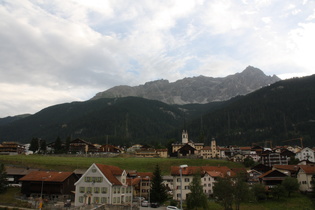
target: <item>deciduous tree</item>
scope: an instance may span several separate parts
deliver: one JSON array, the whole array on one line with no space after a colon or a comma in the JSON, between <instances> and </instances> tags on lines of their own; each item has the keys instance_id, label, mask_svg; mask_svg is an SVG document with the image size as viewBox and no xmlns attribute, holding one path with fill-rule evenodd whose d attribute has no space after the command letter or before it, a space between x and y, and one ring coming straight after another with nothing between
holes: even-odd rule
<instances>
[{"instance_id":1,"label":"deciduous tree","mask_svg":"<svg viewBox=\"0 0 315 210\"><path fill-rule=\"evenodd\" d=\"M288 197L290 197L291 193L298 190L299 188L299 184L296 178L290 177L289 176L285 178L282 182L282 184L284 188L288 193Z\"/></svg>"},{"instance_id":2,"label":"deciduous tree","mask_svg":"<svg viewBox=\"0 0 315 210\"><path fill-rule=\"evenodd\" d=\"M233 199L233 190L232 181L230 177L226 177L228 178L219 178L217 182L214 184L213 189L213 194L214 196L217 200L224 208L226 210L230 210L232 209Z\"/></svg>"}]
</instances>

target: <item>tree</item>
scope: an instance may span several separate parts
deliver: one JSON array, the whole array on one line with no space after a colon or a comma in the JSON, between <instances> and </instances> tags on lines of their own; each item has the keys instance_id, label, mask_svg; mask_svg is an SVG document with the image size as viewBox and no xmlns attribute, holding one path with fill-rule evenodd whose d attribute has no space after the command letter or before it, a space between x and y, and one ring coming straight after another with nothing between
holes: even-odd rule
<instances>
[{"instance_id":1,"label":"tree","mask_svg":"<svg viewBox=\"0 0 315 210\"><path fill-rule=\"evenodd\" d=\"M267 198L266 194L266 190L264 185L262 184L254 184L252 187L251 191L252 191L254 198L255 196L256 201L266 200L265 199Z\"/></svg>"},{"instance_id":2,"label":"tree","mask_svg":"<svg viewBox=\"0 0 315 210\"><path fill-rule=\"evenodd\" d=\"M279 185L275 186L273 189L272 187L271 193L273 197L278 199L278 201L280 197L283 196L284 192L285 194L285 189L283 185Z\"/></svg>"},{"instance_id":3,"label":"tree","mask_svg":"<svg viewBox=\"0 0 315 210\"><path fill-rule=\"evenodd\" d=\"M241 202L243 202L249 199L249 189L248 185L245 181L243 176L241 175L243 174L238 174L238 175L235 180L233 185L234 201L236 209L237 210L239 210Z\"/></svg>"},{"instance_id":4,"label":"tree","mask_svg":"<svg viewBox=\"0 0 315 210\"><path fill-rule=\"evenodd\" d=\"M282 184L284 188L288 193L288 197L290 197L291 193L298 190L299 188L299 184L296 178L290 177L289 176L287 177L283 180L281 184Z\"/></svg>"},{"instance_id":5,"label":"tree","mask_svg":"<svg viewBox=\"0 0 315 210\"><path fill-rule=\"evenodd\" d=\"M155 170L153 173L153 176L151 184L150 194L150 198L151 202L155 202L162 203L167 200L167 192L165 187L162 183L163 181L160 170L159 165L156 165Z\"/></svg>"},{"instance_id":6,"label":"tree","mask_svg":"<svg viewBox=\"0 0 315 210\"><path fill-rule=\"evenodd\" d=\"M39 139L37 138L32 138L30 145L29 150L33 151L35 154L36 150L37 152L39 148Z\"/></svg>"},{"instance_id":7,"label":"tree","mask_svg":"<svg viewBox=\"0 0 315 210\"><path fill-rule=\"evenodd\" d=\"M250 157L249 156L245 158L243 163L245 167L251 167L255 165L255 161Z\"/></svg>"},{"instance_id":8,"label":"tree","mask_svg":"<svg viewBox=\"0 0 315 210\"><path fill-rule=\"evenodd\" d=\"M0 163L0 193L2 193L6 191L8 182L7 181L7 177L5 169L4 164Z\"/></svg>"},{"instance_id":9,"label":"tree","mask_svg":"<svg viewBox=\"0 0 315 210\"><path fill-rule=\"evenodd\" d=\"M46 153L46 148L47 150L46 145L46 141L44 140L40 140L40 150L42 153Z\"/></svg>"},{"instance_id":10,"label":"tree","mask_svg":"<svg viewBox=\"0 0 315 210\"><path fill-rule=\"evenodd\" d=\"M58 136L55 142L54 147L54 153L57 154L61 153L62 147L62 143L60 137Z\"/></svg>"},{"instance_id":11,"label":"tree","mask_svg":"<svg viewBox=\"0 0 315 210\"><path fill-rule=\"evenodd\" d=\"M188 195L187 200L187 208L190 209L208 209L207 206L208 208L207 198L203 191L203 188L201 184L201 178L199 174L195 174L192 181L190 184L190 189L191 193Z\"/></svg>"},{"instance_id":12,"label":"tree","mask_svg":"<svg viewBox=\"0 0 315 210\"><path fill-rule=\"evenodd\" d=\"M214 184L213 189L213 194L214 196L217 200L224 208L226 210L230 210L232 209L233 199L233 192L232 181L230 177L225 177L227 178L219 178L217 182Z\"/></svg>"}]
</instances>

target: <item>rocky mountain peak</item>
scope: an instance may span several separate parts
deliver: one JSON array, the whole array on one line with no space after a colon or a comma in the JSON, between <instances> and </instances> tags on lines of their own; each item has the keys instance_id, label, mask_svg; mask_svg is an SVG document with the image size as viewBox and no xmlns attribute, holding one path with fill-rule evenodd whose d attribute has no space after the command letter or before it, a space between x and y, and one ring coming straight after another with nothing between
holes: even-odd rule
<instances>
[{"instance_id":1,"label":"rocky mountain peak","mask_svg":"<svg viewBox=\"0 0 315 210\"><path fill-rule=\"evenodd\" d=\"M277 76L268 76L264 74L264 72L257 68L249 66L240 73L238 73L222 78L216 78L201 76L190 78L185 78L172 83L165 79L148 82L143 85L133 87L127 86L117 86L97 94L91 100L102 98L109 98L133 96L141 97L149 99L158 100L170 104L183 104L198 103L202 104L217 101L222 101L227 100L238 95L244 95L280 80Z\"/></svg>"}]
</instances>

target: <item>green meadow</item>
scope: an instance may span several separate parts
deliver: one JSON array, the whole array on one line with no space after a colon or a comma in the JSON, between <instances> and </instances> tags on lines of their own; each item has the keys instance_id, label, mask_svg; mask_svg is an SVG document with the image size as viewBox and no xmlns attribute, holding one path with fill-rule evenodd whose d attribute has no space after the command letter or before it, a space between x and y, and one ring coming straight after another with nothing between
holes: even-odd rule
<instances>
[{"instance_id":1,"label":"green meadow","mask_svg":"<svg viewBox=\"0 0 315 210\"><path fill-rule=\"evenodd\" d=\"M167 158L146 158L124 157L124 156L108 158L100 157L87 157L65 156L39 155L20 155L10 156L4 155L0 157L0 162L6 165L12 165L21 167L38 168L49 170L68 171L72 171L76 169L87 169L91 164L95 163L118 166L122 169L129 170L136 170L139 172L153 172L156 165L160 167L162 174L170 174L170 170L171 166L178 166L182 164L186 164L189 166L226 166L232 168L236 168L243 167L243 164L235 163L224 160L210 159L212 160L198 159L189 159Z\"/></svg>"}]
</instances>

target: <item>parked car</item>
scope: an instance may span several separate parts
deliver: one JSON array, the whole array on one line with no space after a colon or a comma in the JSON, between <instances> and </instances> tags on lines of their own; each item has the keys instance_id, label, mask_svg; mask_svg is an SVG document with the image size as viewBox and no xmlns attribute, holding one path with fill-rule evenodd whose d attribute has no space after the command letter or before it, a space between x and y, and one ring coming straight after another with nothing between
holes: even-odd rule
<instances>
[{"instance_id":1,"label":"parked car","mask_svg":"<svg viewBox=\"0 0 315 210\"><path fill-rule=\"evenodd\" d=\"M144 207L148 207L149 206L149 202L145 200L143 202L142 200L141 206Z\"/></svg>"},{"instance_id":2,"label":"parked car","mask_svg":"<svg viewBox=\"0 0 315 210\"><path fill-rule=\"evenodd\" d=\"M154 208L158 208L160 206L158 202L154 202L150 204L150 207Z\"/></svg>"},{"instance_id":3,"label":"parked car","mask_svg":"<svg viewBox=\"0 0 315 210\"><path fill-rule=\"evenodd\" d=\"M143 197L134 197L133 200L133 202L141 202L145 200L145 198Z\"/></svg>"},{"instance_id":4,"label":"parked car","mask_svg":"<svg viewBox=\"0 0 315 210\"><path fill-rule=\"evenodd\" d=\"M181 210L175 206L168 206L167 205L166 210Z\"/></svg>"}]
</instances>

